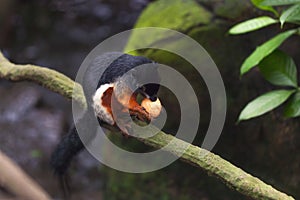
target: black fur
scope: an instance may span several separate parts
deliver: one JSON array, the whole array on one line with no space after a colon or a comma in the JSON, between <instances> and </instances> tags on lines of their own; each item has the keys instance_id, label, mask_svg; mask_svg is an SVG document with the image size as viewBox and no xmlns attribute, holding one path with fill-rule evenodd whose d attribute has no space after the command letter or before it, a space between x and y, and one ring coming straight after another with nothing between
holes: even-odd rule
<instances>
[{"instance_id":1,"label":"black fur","mask_svg":"<svg viewBox=\"0 0 300 200\"><path fill-rule=\"evenodd\" d=\"M154 63L154 62L146 58L138 56L133 56L120 53L108 53L101 56L97 57L87 69L83 79L83 87L88 105L88 112L85 113L81 119L76 122L84 130L79 130L79 132L84 132L95 133L97 128L93 123L95 117L92 108L92 98L97 88L106 83L112 83L119 77L138 65L150 63ZM55 174L60 178L63 189L68 189L68 186L65 180L65 176L71 162L71 161L84 147L83 143L79 137L75 126L73 125L67 135L63 137L53 153L51 157L50 164ZM160 85L154 84L147 84L146 88L146 92L150 95L152 99L156 99L156 95ZM149 70L142 74L138 74L133 78L138 79L153 73L158 76L157 71ZM86 139L85 143L90 141L94 138L95 134L85 135L84 141ZM103 123L99 118L99 124ZM84 120L85 124L81 124ZM85 123L90 122L90 125Z\"/></svg>"},{"instance_id":2,"label":"black fur","mask_svg":"<svg viewBox=\"0 0 300 200\"><path fill-rule=\"evenodd\" d=\"M63 176L66 172L68 168L73 157L84 148L83 141L82 143L81 139L78 134L78 133L74 123L69 131L67 135L63 137L59 144L57 146L54 152L52 153L50 163L51 166L54 171L55 175L59 176ZM76 122L76 123L81 125L79 126L79 127L84 130L79 130L80 132L84 132L89 133L96 132L96 128L92 123L95 117L96 116L94 116L90 114L94 112L87 111L81 119ZM95 135L88 135L84 138L86 141L90 141L94 136ZM87 123L91 122L90 127ZM91 131L90 128L91 128L95 129ZM83 123L84 120L84 123L82 125L79 123Z\"/></svg>"},{"instance_id":3,"label":"black fur","mask_svg":"<svg viewBox=\"0 0 300 200\"><path fill-rule=\"evenodd\" d=\"M127 72L137 66L144 64L153 64L154 67L156 64L155 62L147 58L139 56L134 56L117 52L113 52L111 53L107 53L103 55L97 57L87 69L83 79L83 87L88 103L91 104L92 102L92 98L96 90L102 85L107 83L111 83L115 82L117 78L123 76ZM138 80L145 80L147 76L155 77L155 81L159 81L159 76L157 71L153 68L146 68L142 72L135 74L132 81L140 82ZM154 96L158 93L159 85L157 84L147 84L146 88L147 92L150 96Z\"/></svg>"},{"instance_id":4,"label":"black fur","mask_svg":"<svg viewBox=\"0 0 300 200\"><path fill-rule=\"evenodd\" d=\"M127 54L123 54L113 61L109 67L105 70L98 84L98 85L97 89L100 85L107 83L110 83L115 82L116 78L121 76L130 70L137 66L144 64L151 63L155 63L151 60L150 60L147 58L139 56L132 56Z\"/></svg>"}]
</instances>

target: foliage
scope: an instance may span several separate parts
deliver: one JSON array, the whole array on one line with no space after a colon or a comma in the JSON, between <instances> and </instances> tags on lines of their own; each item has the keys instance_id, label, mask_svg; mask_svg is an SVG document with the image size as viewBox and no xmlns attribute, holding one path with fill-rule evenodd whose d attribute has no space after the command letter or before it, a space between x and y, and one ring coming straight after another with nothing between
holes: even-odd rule
<instances>
[{"instance_id":1,"label":"foliage","mask_svg":"<svg viewBox=\"0 0 300 200\"><path fill-rule=\"evenodd\" d=\"M292 57L283 52L278 49L283 42L293 35L300 35L300 0L251 0L252 4L259 9L270 12L274 15L274 17L266 16L262 16L242 22L232 27L229 31L230 34L242 34L257 30L277 23L283 31L285 23L293 24L293 28L282 32L257 47L244 61L240 69L240 73L242 76L257 65L262 75L267 81L276 86L286 87L284 89L276 90L266 93L249 102L242 111L239 117L239 121L257 117L276 108L286 101L288 100L284 110L284 116L289 118L300 116L300 87L298 86L297 75L297 69ZM282 13L280 13L272 6L281 6Z\"/></svg>"}]
</instances>

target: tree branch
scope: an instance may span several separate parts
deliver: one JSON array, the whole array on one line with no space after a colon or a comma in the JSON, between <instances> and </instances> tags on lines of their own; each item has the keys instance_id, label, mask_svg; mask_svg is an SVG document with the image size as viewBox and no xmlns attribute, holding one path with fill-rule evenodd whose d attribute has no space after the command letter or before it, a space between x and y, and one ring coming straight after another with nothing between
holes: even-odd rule
<instances>
[{"instance_id":1,"label":"tree branch","mask_svg":"<svg viewBox=\"0 0 300 200\"><path fill-rule=\"evenodd\" d=\"M34 82L48 89L65 97L70 99L74 99L78 102L86 109L86 104L82 89L80 84L74 82L74 81L58 72L47 68L29 64L24 65L20 65L14 64L10 62L5 58L0 51L0 78L1 78L13 81L29 81ZM74 93L73 91L74 88Z\"/></svg>"},{"instance_id":2,"label":"tree branch","mask_svg":"<svg viewBox=\"0 0 300 200\"><path fill-rule=\"evenodd\" d=\"M241 193L254 199L277 200L292 200L294 198L275 189L271 186L245 172L241 169L233 165L219 156L199 147L190 144L164 132L160 132L153 137L144 139L140 138L135 138L154 148L161 148L167 145L171 141L176 142L166 150L175 155L180 156L180 159L202 169L210 175L214 176L220 179L229 187ZM79 84L75 83L67 77L53 70L33 65L16 65L11 63L0 54L0 77L8 80L17 81L29 80L37 83L67 98L71 99L74 85L77 91L76 95L72 97L82 105L86 105L86 104L82 89ZM181 156L181 153L188 144L188 148ZM105 127L110 129L112 127Z\"/></svg>"}]
</instances>

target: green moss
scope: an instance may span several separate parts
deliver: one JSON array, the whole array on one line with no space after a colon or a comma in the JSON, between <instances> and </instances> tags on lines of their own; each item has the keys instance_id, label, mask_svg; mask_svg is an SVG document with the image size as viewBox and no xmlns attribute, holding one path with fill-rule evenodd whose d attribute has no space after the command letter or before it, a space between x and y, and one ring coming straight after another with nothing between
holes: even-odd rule
<instances>
[{"instance_id":1,"label":"green moss","mask_svg":"<svg viewBox=\"0 0 300 200\"><path fill-rule=\"evenodd\" d=\"M212 18L212 14L206 10L194 1L192 0L159 0L161 1L156 1L150 4L143 12L136 23L135 28L150 27L154 27L167 28L179 31L184 33L193 27L201 25L209 24ZM143 41L143 44L151 44L156 41L165 39L166 38L172 37L171 33L157 33L153 32L151 33L147 31L142 33L140 32L133 31L131 38L128 43L125 49L125 53L136 47Z\"/></svg>"},{"instance_id":2,"label":"green moss","mask_svg":"<svg viewBox=\"0 0 300 200\"><path fill-rule=\"evenodd\" d=\"M219 1L221 2L217 3L214 9L214 13L219 16L222 17L231 19L235 19L243 15L243 13L251 7L250 1L242 0L225 0L223 1Z\"/></svg>"},{"instance_id":3,"label":"green moss","mask_svg":"<svg viewBox=\"0 0 300 200\"><path fill-rule=\"evenodd\" d=\"M161 27L175 29L180 31L180 30L184 31L190 28L200 24L207 24L210 22L212 15L202 7L198 5L195 1L191 0L161 0L153 3L148 6L143 12L136 24L135 27Z\"/></svg>"},{"instance_id":4,"label":"green moss","mask_svg":"<svg viewBox=\"0 0 300 200\"><path fill-rule=\"evenodd\" d=\"M154 173L132 174L128 173L118 172L114 170L106 168L105 172L109 177L106 183L104 197L104 199L113 200L141 199L146 200L158 199L167 200L172 196L165 191L168 191L168 187L169 183L166 175L161 172L159 173Z\"/></svg>"},{"instance_id":5,"label":"green moss","mask_svg":"<svg viewBox=\"0 0 300 200\"><path fill-rule=\"evenodd\" d=\"M111 200L125 200L129 199L138 200L142 199L149 200L157 199L168 200L174 199L178 200L201 199L209 198L207 196L213 196L217 200L222 200L227 197L231 197L227 199L242 199L243 197L237 193L229 190L217 179L207 176L206 174L194 167L181 162L176 162L166 168L155 172L140 174L132 174L120 172L107 168L103 169L108 178L107 178L104 190L104 199Z\"/></svg>"}]
</instances>

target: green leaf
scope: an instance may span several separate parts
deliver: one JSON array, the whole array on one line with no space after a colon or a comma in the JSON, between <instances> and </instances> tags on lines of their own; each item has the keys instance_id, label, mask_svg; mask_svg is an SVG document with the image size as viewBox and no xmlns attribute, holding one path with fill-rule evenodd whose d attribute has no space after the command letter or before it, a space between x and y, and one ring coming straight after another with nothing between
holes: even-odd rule
<instances>
[{"instance_id":1,"label":"green leaf","mask_svg":"<svg viewBox=\"0 0 300 200\"><path fill-rule=\"evenodd\" d=\"M239 117L239 121L245 120L259 116L277 107L287 100L289 97L294 91L295 90L275 90L262 95L258 97L246 105L246 106L242 111Z\"/></svg>"},{"instance_id":2,"label":"green leaf","mask_svg":"<svg viewBox=\"0 0 300 200\"><path fill-rule=\"evenodd\" d=\"M300 115L300 92L298 91L299 92L295 93L293 97L289 100L287 105L285 106L284 115L285 117L290 118L295 117L299 117Z\"/></svg>"},{"instance_id":3,"label":"green leaf","mask_svg":"<svg viewBox=\"0 0 300 200\"><path fill-rule=\"evenodd\" d=\"M240 70L241 75L245 74L247 72L259 63L263 58L267 56L271 53L278 47L289 37L293 34L297 32L297 29L293 29L279 34L266 42L263 44L257 47L255 51L248 57L246 59L243 63Z\"/></svg>"},{"instance_id":4,"label":"green leaf","mask_svg":"<svg viewBox=\"0 0 300 200\"><path fill-rule=\"evenodd\" d=\"M260 5L265 6L275 6L288 5L298 3L300 3L300 0L263 0L260 4Z\"/></svg>"},{"instance_id":5,"label":"green leaf","mask_svg":"<svg viewBox=\"0 0 300 200\"><path fill-rule=\"evenodd\" d=\"M278 21L270 17L266 16L261 16L263 17L260 17L248 20L238 24L232 27L229 31L230 34L239 34L248 32L256 30L267 26L278 22Z\"/></svg>"},{"instance_id":6,"label":"green leaf","mask_svg":"<svg viewBox=\"0 0 300 200\"><path fill-rule=\"evenodd\" d=\"M258 65L261 72L265 79L269 81L271 83L275 85L284 86L291 86L296 88L297 86L297 69L295 64L292 58L283 52L279 50L276 50L262 60Z\"/></svg>"},{"instance_id":7,"label":"green leaf","mask_svg":"<svg viewBox=\"0 0 300 200\"><path fill-rule=\"evenodd\" d=\"M272 12L277 16L278 16L278 12L272 7L271 6L267 6L261 5L261 2L265 1L263 0L251 0L252 4L258 8L259 9Z\"/></svg>"},{"instance_id":8,"label":"green leaf","mask_svg":"<svg viewBox=\"0 0 300 200\"><path fill-rule=\"evenodd\" d=\"M297 5L292 6L288 9L284 11L280 17L280 19L279 19L281 24L281 28L285 22L295 22L300 21L300 4L295 4Z\"/></svg>"}]
</instances>

